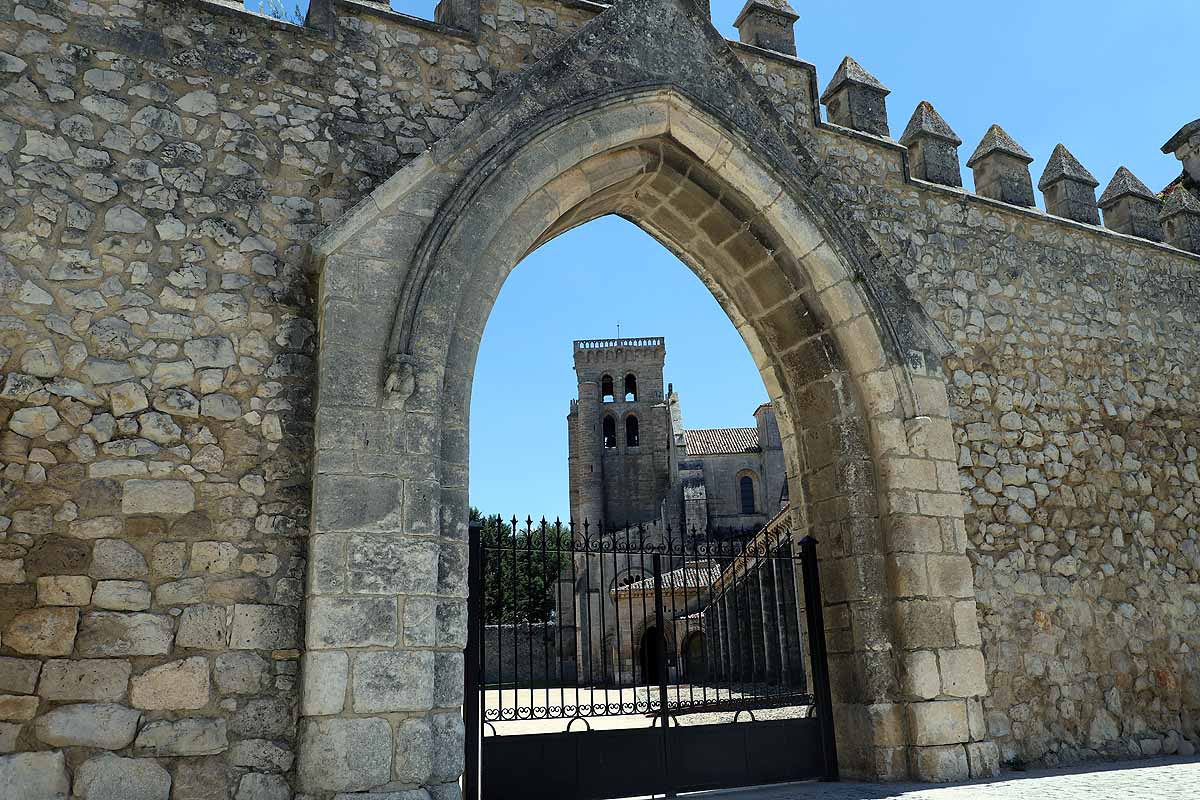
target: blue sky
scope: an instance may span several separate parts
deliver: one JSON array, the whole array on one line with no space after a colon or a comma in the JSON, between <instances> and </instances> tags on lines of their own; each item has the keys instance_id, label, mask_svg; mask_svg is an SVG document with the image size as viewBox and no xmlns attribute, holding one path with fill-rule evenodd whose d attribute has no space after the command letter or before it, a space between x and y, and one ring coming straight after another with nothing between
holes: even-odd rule
<instances>
[{"instance_id":1,"label":"blue sky","mask_svg":"<svg viewBox=\"0 0 1200 800\"><path fill-rule=\"evenodd\" d=\"M795 27L799 57L816 64L822 90L844 55L851 55L893 91L887 99L892 135L898 138L918 101L929 99L965 142L959 153L964 164L989 125L999 123L1036 158L1031 170L1035 184L1054 145L1062 141L1104 186L1122 164L1157 191L1180 173L1179 163L1158 149L1182 125L1200 114L1200 94L1190 42L1200 25L1200 4L1194 0L1015 0L1002 4L940 0L831 2L826 0L791 0L801 17ZM571 363L571 340L614 336L619 321L622 334L667 336L667 377L681 392L688 427L750 426L750 413L766 394L739 336L712 297L686 267L632 224L612 218L599 220L556 239L526 259L510 277L489 320L478 360L472 412L471 502L492 514L567 514L566 439L565 415L576 388ZM737 38L732 24L744 1L711 0L713 20L726 36ZM432 0L394 0L394 9L432 19ZM640 293L626 292L629 285L644 286Z\"/></svg>"},{"instance_id":2,"label":"blue sky","mask_svg":"<svg viewBox=\"0 0 1200 800\"><path fill-rule=\"evenodd\" d=\"M619 323L621 336L666 336L667 359L665 377L681 394L685 425L692 428L752 426L752 412L766 397L765 389L743 342L714 298L694 274L656 241L630 223L615 217L605 217L562 235L528 256L511 274L488 321L477 361L471 411L471 500L486 513L569 517L566 415L577 392L572 359L574 339L615 337Z\"/></svg>"}]
</instances>

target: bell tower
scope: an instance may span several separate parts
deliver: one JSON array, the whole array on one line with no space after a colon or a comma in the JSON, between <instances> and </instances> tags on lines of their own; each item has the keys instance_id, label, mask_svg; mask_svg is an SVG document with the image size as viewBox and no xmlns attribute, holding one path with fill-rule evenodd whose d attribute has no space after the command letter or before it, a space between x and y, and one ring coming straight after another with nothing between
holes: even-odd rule
<instances>
[{"instance_id":1,"label":"bell tower","mask_svg":"<svg viewBox=\"0 0 1200 800\"><path fill-rule=\"evenodd\" d=\"M662 385L666 343L662 337L574 341L574 366L577 376L578 398L572 401L568 418L570 495L572 515L578 525L586 518L594 531L598 520L608 529L660 520L660 505L669 488L667 465L668 413Z\"/></svg>"}]
</instances>

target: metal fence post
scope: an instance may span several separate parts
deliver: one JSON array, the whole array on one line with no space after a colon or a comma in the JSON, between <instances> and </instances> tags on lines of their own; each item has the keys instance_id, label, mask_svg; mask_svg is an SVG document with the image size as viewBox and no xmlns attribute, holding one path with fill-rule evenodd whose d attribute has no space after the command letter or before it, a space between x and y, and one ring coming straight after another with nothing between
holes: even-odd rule
<instances>
[{"instance_id":1,"label":"metal fence post","mask_svg":"<svg viewBox=\"0 0 1200 800\"><path fill-rule=\"evenodd\" d=\"M668 677L665 618L664 612L661 555L655 552L652 558L655 601L655 616L658 640L655 644L657 655L660 710L664 764L664 772L667 786L666 797L676 797L671 776L671 755L669 746L670 730L670 717L668 709L668 696L667 685Z\"/></svg>"},{"instance_id":2,"label":"metal fence post","mask_svg":"<svg viewBox=\"0 0 1200 800\"><path fill-rule=\"evenodd\" d=\"M810 535L801 539L802 571L812 673L813 690L821 736L824 768L823 780L838 780L839 776L826 647L819 570L816 550L817 540Z\"/></svg>"},{"instance_id":3,"label":"metal fence post","mask_svg":"<svg viewBox=\"0 0 1200 800\"><path fill-rule=\"evenodd\" d=\"M481 749L482 726L480 717L481 703L480 683L482 667L481 658L481 635L483 627L482 600L483 593L481 563L482 553L482 522L473 520L469 524L467 641L464 653L464 695L465 765L463 792L464 800L476 800L480 799Z\"/></svg>"}]
</instances>

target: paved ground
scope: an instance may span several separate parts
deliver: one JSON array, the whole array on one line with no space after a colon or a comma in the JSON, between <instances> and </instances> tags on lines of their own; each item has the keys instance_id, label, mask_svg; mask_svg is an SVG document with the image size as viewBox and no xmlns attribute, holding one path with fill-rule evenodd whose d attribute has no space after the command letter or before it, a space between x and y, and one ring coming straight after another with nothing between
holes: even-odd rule
<instances>
[{"instance_id":1,"label":"paved ground","mask_svg":"<svg viewBox=\"0 0 1200 800\"><path fill-rule=\"evenodd\" d=\"M1200 758L1162 758L1089 765L1084 767L1008 772L993 780L949 785L834 783L806 783L689 795L697 800L855 800L1200 800Z\"/></svg>"}]
</instances>

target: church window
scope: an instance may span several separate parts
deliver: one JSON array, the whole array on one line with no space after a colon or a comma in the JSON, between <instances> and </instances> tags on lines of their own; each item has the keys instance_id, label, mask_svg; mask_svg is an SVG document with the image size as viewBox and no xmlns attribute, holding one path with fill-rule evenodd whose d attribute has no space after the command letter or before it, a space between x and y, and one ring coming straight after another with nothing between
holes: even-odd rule
<instances>
[{"instance_id":1,"label":"church window","mask_svg":"<svg viewBox=\"0 0 1200 800\"><path fill-rule=\"evenodd\" d=\"M755 496L754 479L749 475L743 475L739 480L741 507L741 513L744 515L751 515L756 513L755 506Z\"/></svg>"},{"instance_id":2,"label":"church window","mask_svg":"<svg viewBox=\"0 0 1200 800\"><path fill-rule=\"evenodd\" d=\"M637 400L637 385L635 376L632 374L627 374L624 380L624 399L627 401L632 402Z\"/></svg>"},{"instance_id":3,"label":"church window","mask_svg":"<svg viewBox=\"0 0 1200 800\"><path fill-rule=\"evenodd\" d=\"M626 434L626 443L627 447L635 447L639 446L639 422L637 417L633 415L628 415L625 420Z\"/></svg>"},{"instance_id":4,"label":"church window","mask_svg":"<svg viewBox=\"0 0 1200 800\"><path fill-rule=\"evenodd\" d=\"M616 427L614 417L606 415L603 420L603 447L606 449L612 449L616 448Z\"/></svg>"},{"instance_id":5,"label":"church window","mask_svg":"<svg viewBox=\"0 0 1200 800\"><path fill-rule=\"evenodd\" d=\"M613 378L609 375L604 375L601 380L601 400L606 403L613 402L615 398Z\"/></svg>"}]
</instances>

